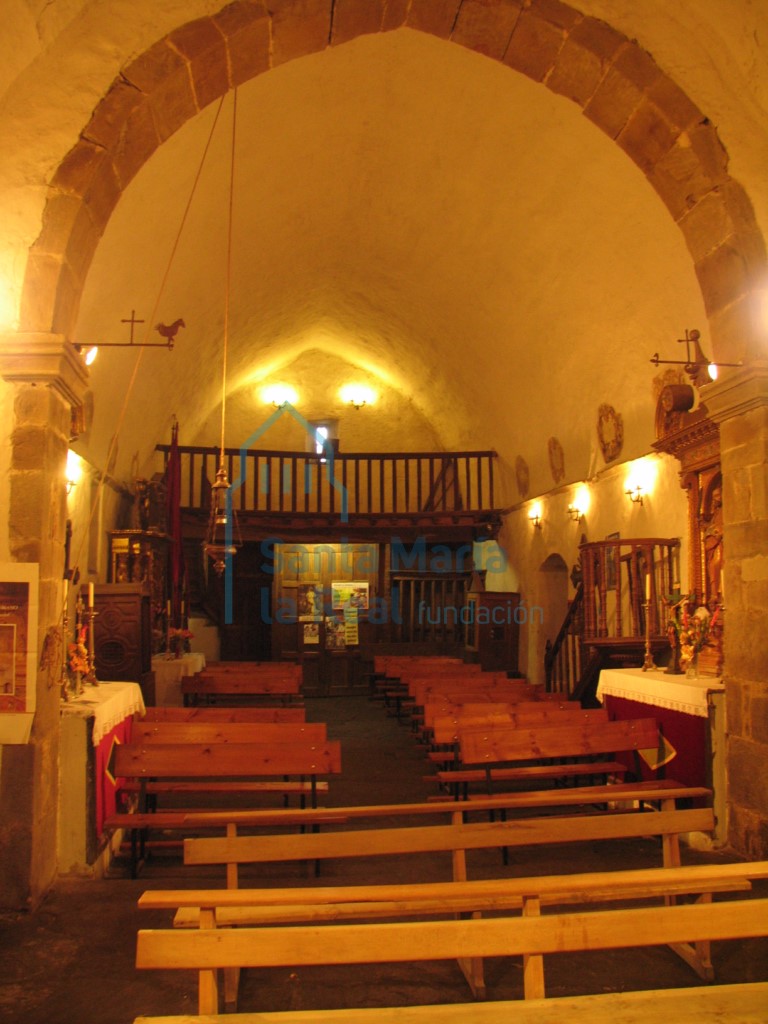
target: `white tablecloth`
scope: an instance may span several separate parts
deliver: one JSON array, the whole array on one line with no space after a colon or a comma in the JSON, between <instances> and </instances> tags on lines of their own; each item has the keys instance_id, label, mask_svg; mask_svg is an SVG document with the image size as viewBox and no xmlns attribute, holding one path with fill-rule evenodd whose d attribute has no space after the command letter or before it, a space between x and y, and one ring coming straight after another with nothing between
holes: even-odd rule
<instances>
[{"instance_id":1,"label":"white tablecloth","mask_svg":"<svg viewBox=\"0 0 768 1024\"><path fill-rule=\"evenodd\" d=\"M701 717L709 717L709 694L724 691L722 681L716 677L693 679L667 674L663 671L651 671L645 672L640 669L606 669L601 671L597 689L598 699L602 701L604 696L608 695Z\"/></svg>"},{"instance_id":2,"label":"white tablecloth","mask_svg":"<svg viewBox=\"0 0 768 1024\"><path fill-rule=\"evenodd\" d=\"M99 682L98 686L85 686L84 693L61 704L62 715L74 715L85 718L93 717L92 743L95 747L107 733L126 718L136 713L144 714L145 706L140 686L136 683L119 681L107 682Z\"/></svg>"},{"instance_id":3,"label":"white tablecloth","mask_svg":"<svg viewBox=\"0 0 768 1024\"><path fill-rule=\"evenodd\" d=\"M205 655L199 652L184 653L180 658L157 655L152 658L152 669L155 674L155 696L156 702L159 706L168 705L174 706L182 704L181 685L182 678L201 672L205 667Z\"/></svg>"}]
</instances>

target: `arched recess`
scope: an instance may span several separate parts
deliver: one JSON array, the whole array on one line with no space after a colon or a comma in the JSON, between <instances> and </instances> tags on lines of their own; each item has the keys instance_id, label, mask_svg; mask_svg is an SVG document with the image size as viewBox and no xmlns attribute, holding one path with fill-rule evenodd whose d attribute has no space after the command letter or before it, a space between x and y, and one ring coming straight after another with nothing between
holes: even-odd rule
<instances>
[{"instance_id":1,"label":"arched recess","mask_svg":"<svg viewBox=\"0 0 768 1024\"><path fill-rule=\"evenodd\" d=\"M227 90L285 62L372 33L407 27L462 45L499 62L575 102L590 119L631 158L664 203L683 234L694 265L709 320L714 356L721 361L748 360L758 353L752 302L766 270L765 244L746 193L727 171L728 159L714 126L648 53L607 24L563 4L534 0L323 0L310 4L285 4L270 12L263 3L237 0L214 15L185 24L164 37L121 72L53 177L44 212L42 232L30 251L22 295L21 330L71 336L83 286L94 251L122 191L153 152L185 122Z\"/></svg>"},{"instance_id":2,"label":"arched recess","mask_svg":"<svg viewBox=\"0 0 768 1024\"><path fill-rule=\"evenodd\" d=\"M568 566L560 553L551 553L539 567L534 584L535 599L531 600L528 617L529 626L528 649L529 667L528 676L532 681L543 682L545 655L547 641L553 642L557 636L567 613L569 587Z\"/></svg>"}]
</instances>

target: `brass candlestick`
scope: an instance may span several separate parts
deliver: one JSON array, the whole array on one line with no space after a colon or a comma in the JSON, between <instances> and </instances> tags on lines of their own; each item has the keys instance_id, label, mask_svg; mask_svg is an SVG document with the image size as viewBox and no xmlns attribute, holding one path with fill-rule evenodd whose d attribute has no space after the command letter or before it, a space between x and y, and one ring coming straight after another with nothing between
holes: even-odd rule
<instances>
[{"instance_id":1,"label":"brass candlestick","mask_svg":"<svg viewBox=\"0 0 768 1024\"><path fill-rule=\"evenodd\" d=\"M84 612L84 617L88 622L88 672L84 681L94 686L99 686L95 666L96 662L95 641L95 625L94 620L98 613L91 605Z\"/></svg>"},{"instance_id":2,"label":"brass candlestick","mask_svg":"<svg viewBox=\"0 0 768 1024\"><path fill-rule=\"evenodd\" d=\"M653 660L651 652L650 635L650 597L648 597L644 603L645 613L645 656L641 671L647 671L656 670L657 667Z\"/></svg>"}]
</instances>

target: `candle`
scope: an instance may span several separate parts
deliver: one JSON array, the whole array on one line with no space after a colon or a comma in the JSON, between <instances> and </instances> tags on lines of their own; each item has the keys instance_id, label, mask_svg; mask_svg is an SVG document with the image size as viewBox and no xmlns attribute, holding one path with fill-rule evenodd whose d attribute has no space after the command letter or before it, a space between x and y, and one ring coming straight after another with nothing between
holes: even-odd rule
<instances>
[{"instance_id":1,"label":"candle","mask_svg":"<svg viewBox=\"0 0 768 1024\"><path fill-rule=\"evenodd\" d=\"M651 592L651 580L650 573L647 573L645 581L645 597L647 602L651 601L650 600Z\"/></svg>"},{"instance_id":2,"label":"candle","mask_svg":"<svg viewBox=\"0 0 768 1024\"><path fill-rule=\"evenodd\" d=\"M94 609L94 584L91 582L89 582L88 587L88 606L90 609Z\"/></svg>"},{"instance_id":3,"label":"candle","mask_svg":"<svg viewBox=\"0 0 768 1024\"><path fill-rule=\"evenodd\" d=\"M724 585L724 574L722 568L719 572L719 594L721 606L725 604Z\"/></svg>"}]
</instances>

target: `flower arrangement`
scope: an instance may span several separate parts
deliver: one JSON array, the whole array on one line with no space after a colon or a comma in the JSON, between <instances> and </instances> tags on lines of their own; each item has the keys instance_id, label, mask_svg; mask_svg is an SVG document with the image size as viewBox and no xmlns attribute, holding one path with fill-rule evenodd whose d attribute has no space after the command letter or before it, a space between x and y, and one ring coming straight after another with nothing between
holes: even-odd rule
<instances>
[{"instance_id":1,"label":"flower arrangement","mask_svg":"<svg viewBox=\"0 0 768 1024\"><path fill-rule=\"evenodd\" d=\"M169 627L167 633L168 650L173 653L178 657L184 651L189 649L189 642L195 635L189 630L182 627Z\"/></svg>"},{"instance_id":2,"label":"flower arrangement","mask_svg":"<svg viewBox=\"0 0 768 1024\"><path fill-rule=\"evenodd\" d=\"M69 663L69 669L72 674L86 676L90 670L90 665L87 644L87 628L83 625L77 629L76 641L69 643L68 647Z\"/></svg>"},{"instance_id":3,"label":"flower arrangement","mask_svg":"<svg viewBox=\"0 0 768 1024\"><path fill-rule=\"evenodd\" d=\"M668 632L671 645L679 647L679 659L680 667L685 670L695 666L698 654L708 643L711 631L716 622L720 610L719 606L712 614L705 606L697 606L693 612L689 611L693 605L692 596L686 596L671 608L672 615L668 622Z\"/></svg>"}]
</instances>

